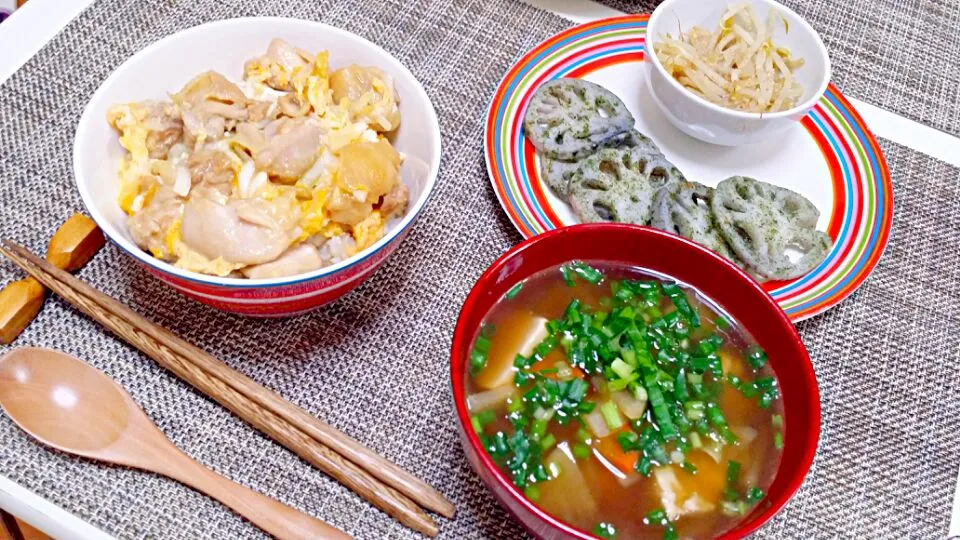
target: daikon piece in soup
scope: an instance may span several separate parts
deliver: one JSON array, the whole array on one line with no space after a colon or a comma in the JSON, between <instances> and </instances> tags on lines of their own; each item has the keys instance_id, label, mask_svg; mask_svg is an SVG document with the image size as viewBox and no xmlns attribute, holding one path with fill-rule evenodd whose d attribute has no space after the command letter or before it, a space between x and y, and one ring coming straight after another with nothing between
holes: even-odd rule
<instances>
[{"instance_id":1,"label":"daikon piece in soup","mask_svg":"<svg viewBox=\"0 0 960 540\"><path fill-rule=\"evenodd\" d=\"M473 343L466 380L468 408L473 427L493 461L527 498L558 519L603 538L651 538L712 537L732 528L762 501L779 465L783 436L783 418L777 380L765 356L747 332L695 290L665 277L628 267L574 262L538 273L510 290L488 313Z\"/></svg>"}]
</instances>

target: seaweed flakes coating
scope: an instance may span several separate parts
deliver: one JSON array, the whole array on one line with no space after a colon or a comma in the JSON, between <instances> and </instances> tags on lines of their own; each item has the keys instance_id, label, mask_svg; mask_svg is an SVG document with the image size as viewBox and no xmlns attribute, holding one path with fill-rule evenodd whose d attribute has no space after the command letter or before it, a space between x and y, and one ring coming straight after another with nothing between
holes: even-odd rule
<instances>
[{"instance_id":1,"label":"seaweed flakes coating","mask_svg":"<svg viewBox=\"0 0 960 540\"><path fill-rule=\"evenodd\" d=\"M574 211L583 222L613 222L645 224L650 222L654 193L674 176L650 173L656 169L648 165L648 152L640 147L630 148L605 148L581 162L580 166L570 182L569 200Z\"/></svg>"},{"instance_id":2,"label":"seaweed flakes coating","mask_svg":"<svg viewBox=\"0 0 960 540\"><path fill-rule=\"evenodd\" d=\"M820 213L811 202L795 192L747 177L735 176L722 181L716 188L711 206L718 227L731 248L753 274L760 278L784 280L797 278L805 274L821 263L833 246L833 241L827 234L814 228ZM792 249L802 254L798 260L791 261L787 253Z\"/></svg>"},{"instance_id":3,"label":"seaweed flakes coating","mask_svg":"<svg viewBox=\"0 0 960 540\"><path fill-rule=\"evenodd\" d=\"M622 101L613 93L599 85L578 79L561 78L547 82L536 90L526 111L524 119L525 134L543 156L556 160L575 161L590 155L604 141L633 127L634 119Z\"/></svg>"},{"instance_id":4,"label":"seaweed flakes coating","mask_svg":"<svg viewBox=\"0 0 960 540\"><path fill-rule=\"evenodd\" d=\"M678 181L666 185L658 190L654 198L651 226L658 229L680 235L714 251L742 268L743 264L732 251L717 227L711 207L714 192L712 188L696 182Z\"/></svg>"},{"instance_id":5,"label":"seaweed flakes coating","mask_svg":"<svg viewBox=\"0 0 960 540\"><path fill-rule=\"evenodd\" d=\"M549 187L563 200L568 200L570 182L583 161L589 158L591 154L579 160L573 161L565 161L552 159L540 154L540 166L541 176ZM635 129L615 135L601 142L598 149L609 148L641 148L644 153L644 163L653 163L651 170L666 160L662 153L652 140Z\"/></svg>"}]
</instances>

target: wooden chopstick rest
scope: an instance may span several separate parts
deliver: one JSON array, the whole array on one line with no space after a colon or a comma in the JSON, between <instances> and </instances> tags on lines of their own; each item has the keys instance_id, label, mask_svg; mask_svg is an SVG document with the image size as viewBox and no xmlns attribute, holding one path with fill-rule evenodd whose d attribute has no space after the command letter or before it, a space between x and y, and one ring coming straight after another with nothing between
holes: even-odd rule
<instances>
[{"instance_id":1,"label":"wooden chopstick rest","mask_svg":"<svg viewBox=\"0 0 960 540\"><path fill-rule=\"evenodd\" d=\"M105 243L104 236L93 220L81 214L74 214L58 229L49 242L46 258L50 263L63 270L73 272L83 267L99 250ZM10 344L36 316L43 305L46 289L32 276L8 284L0 293L0 343Z\"/></svg>"}]
</instances>

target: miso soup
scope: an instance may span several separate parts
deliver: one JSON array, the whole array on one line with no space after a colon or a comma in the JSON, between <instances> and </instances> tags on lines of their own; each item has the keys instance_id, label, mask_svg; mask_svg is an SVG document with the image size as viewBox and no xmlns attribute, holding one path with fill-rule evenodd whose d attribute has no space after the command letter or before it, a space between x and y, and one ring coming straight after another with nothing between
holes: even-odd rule
<instances>
[{"instance_id":1,"label":"miso soup","mask_svg":"<svg viewBox=\"0 0 960 540\"><path fill-rule=\"evenodd\" d=\"M473 425L489 455L524 495L554 517L603 538L646 538L713 537L731 528L763 500L779 464L783 438L783 419L777 381L766 357L746 331L695 290L666 278L632 268L574 262L539 273L510 290L486 317L474 340L467 376L467 405Z\"/></svg>"}]
</instances>

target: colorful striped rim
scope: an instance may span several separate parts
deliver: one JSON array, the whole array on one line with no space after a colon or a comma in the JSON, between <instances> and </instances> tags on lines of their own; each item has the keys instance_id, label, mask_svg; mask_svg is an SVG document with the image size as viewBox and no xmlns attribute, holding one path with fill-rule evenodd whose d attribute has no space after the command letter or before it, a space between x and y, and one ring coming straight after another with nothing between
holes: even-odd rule
<instances>
[{"instance_id":1,"label":"colorful striped rim","mask_svg":"<svg viewBox=\"0 0 960 540\"><path fill-rule=\"evenodd\" d=\"M819 147L830 172L834 203L827 231L835 241L834 248L819 266L806 275L793 281L766 283L765 288L795 322L822 312L843 300L862 284L875 267L887 244L892 224L893 190L886 162L877 142L853 107L834 86L830 85L824 97L801 123ZM629 15L599 20L571 28L547 40L523 56L505 76L492 99L488 114L485 137L486 163L495 192L510 220L524 236L528 237L563 226L547 199L538 176L533 147L522 134L522 114L534 90L545 81L560 77L579 77L616 64L642 61L648 15Z\"/></svg>"}]
</instances>

